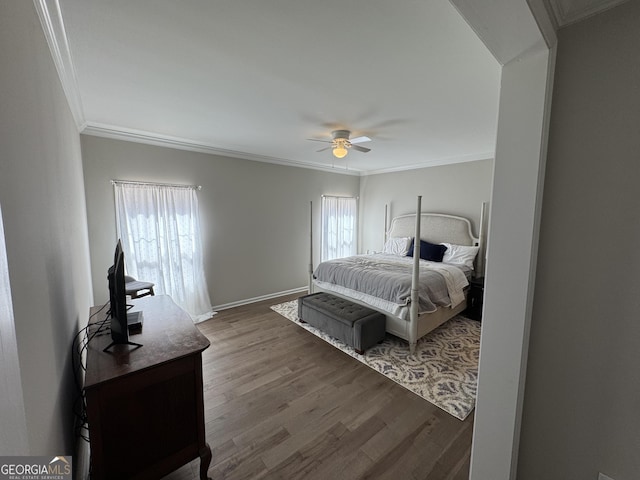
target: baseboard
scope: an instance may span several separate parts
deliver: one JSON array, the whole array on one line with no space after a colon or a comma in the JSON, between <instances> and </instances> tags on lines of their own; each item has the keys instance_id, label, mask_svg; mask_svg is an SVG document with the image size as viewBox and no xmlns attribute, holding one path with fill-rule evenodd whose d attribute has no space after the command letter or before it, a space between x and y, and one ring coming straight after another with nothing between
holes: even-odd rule
<instances>
[{"instance_id":1,"label":"baseboard","mask_svg":"<svg viewBox=\"0 0 640 480\"><path fill-rule=\"evenodd\" d=\"M227 309L258 302L260 301L267 300L293 294L302 293L308 291L308 286L306 286L293 289L289 290L251 298L228 303L215 306L213 308L214 311L218 311Z\"/></svg>"}]
</instances>

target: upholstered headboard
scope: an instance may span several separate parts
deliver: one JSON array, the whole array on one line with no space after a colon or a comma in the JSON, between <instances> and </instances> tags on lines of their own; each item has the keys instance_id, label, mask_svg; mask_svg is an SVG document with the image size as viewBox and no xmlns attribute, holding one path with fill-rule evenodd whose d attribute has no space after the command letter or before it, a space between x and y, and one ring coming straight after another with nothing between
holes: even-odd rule
<instances>
[{"instance_id":1,"label":"upholstered headboard","mask_svg":"<svg viewBox=\"0 0 640 480\"><path fill-rule=\"evenodd\" d=\"M467 218L443 214L429 213L421 213L421 239L436 244L445 242L454 244L471 246L479 244L479 239L473 235L470 221ZM387 234L387 238L394 237L414 237L415 233L415 223L416 219L415 214L409 214L396 217L392 220L390 228Z\"/></svg>"}]
</instances>

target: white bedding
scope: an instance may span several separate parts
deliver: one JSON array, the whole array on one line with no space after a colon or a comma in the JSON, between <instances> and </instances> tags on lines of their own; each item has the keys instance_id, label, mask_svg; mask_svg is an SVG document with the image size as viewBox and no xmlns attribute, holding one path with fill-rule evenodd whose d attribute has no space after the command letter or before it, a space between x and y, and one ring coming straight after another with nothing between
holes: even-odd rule
<instances>
[{"instance_id":1,"label":"white bedding","mask_svg":"<svg viewBox=\"0 0 640 480\"><path fill-rule=\"evenodd\" d=\"M429 270L440 275L446 285L446 293L441 301L440 299L437 305L453 308L464 301L464 288L469 284L464 269L456 265L420 260L420 268L423 272ZM365 293L345 286L316 279L315 283L321 290L332 291L365 303L377 309L382 310L402 319L409 319L408 297L402 304ZM384 254L373 254L375 255L357 256L362 259L357 263L362 263L365 270L383 268L393 268L393 265L402 265L410 269L414 259L410 257ZM436 310L436 306L431 303L430 307L421 306L419 313L429 313Z\"/></svg>"},{"instance_id":2,"label":"white bedding","mask_svg":"<svg viewBox=\"0 0 640 480\"><path fill-rule=\"evenodd\" d=\"M326 291L334 292L342 295L365 303L377 309L382 310L404 320L408 319L410 307L401 305L381 299L344 287L326 282L315 280L314 284L318 286L321 290Z\"/></svg>"}]
</instances>

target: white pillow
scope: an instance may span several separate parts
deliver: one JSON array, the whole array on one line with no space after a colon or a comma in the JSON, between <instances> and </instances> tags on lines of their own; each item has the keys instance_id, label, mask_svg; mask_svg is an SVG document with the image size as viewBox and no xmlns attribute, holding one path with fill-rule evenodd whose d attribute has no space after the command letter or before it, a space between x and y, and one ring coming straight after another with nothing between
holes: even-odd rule
<instances>
[{"instance_id":1,"label":"white pillow","mask_svg":"<svg viewBox=\"0 0 640 480\"><path fill-rule=\"evenodd\" d=\"M383 253L397 255L402 256L406 256L411 245L412 237L390 237L385 244L383 249Z\"/></svg>"},{"instance_id":2,"label":"white pillow","mask_svg":"<svg viewBox=\"0 0 640 480\"><path fill-rule=\"evenodd\" d=\"M443 262L452 264L463 265L471 269L474 269L473 262L479 249L479 246L464 246L447 243L441 243L447 247L443 257Z\"/></svg>"}]
</instances>

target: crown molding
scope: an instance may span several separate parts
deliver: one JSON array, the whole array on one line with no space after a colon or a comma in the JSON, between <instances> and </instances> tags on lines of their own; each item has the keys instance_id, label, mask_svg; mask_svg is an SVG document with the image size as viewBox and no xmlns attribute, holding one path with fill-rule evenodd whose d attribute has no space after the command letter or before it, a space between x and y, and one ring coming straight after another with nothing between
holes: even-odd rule
<instances>
[{"instance_id":1,"label":"crown molding","mask_svg":"<svg viewBox=\"0 0 640 480\"><path fill-rule=\"evenodd\" d=\"M602 0L582 1L580 6L575 6L575 2L568 2L565 0L549 0L551 7L557 23L560 28L582 20L624 3L629 0Z\"/></svg>"},{"instance_id":2,"label":"crown molding","mask_svg":"<svg viewBox=\"0 0 640 480\"><path fill-rule=\"evenodd\" d=\"M359 170L325 166L316 164L289 160L273 157L242 152L220 148L201 142L149 132L103 124L87 122L81 131L82 134L100 137L195 152L286 166L303 168L345 175L362 176L413 170L438 166L484 160L491 160L495 157L493 153L487 153L467 155L442 159L426 163L413 164L374 170Z\"/></svg>"},{"instance_id":3,"label":"crown molding","mask_svg":"<svg viewBox=\"0 0 640 480\"><path fill-rule=\"evenodd\" d=\"M414 170L425 168L449 165L453 164L487 160L493 160L496 156L492 153L483 153L481 154L473 154L440 159L426 163L412 164L395 167L366 171L362 171L361 175L373 175L391 173Z\"/></svg>"},{"instance_id":4,"label":"crown molding","mask_svg":"<svg viewBox=\"0 0 640 480\"><path fill-rule=\"evenodd\" d=\"M334 173L359 176L362 172L355 170L350 170L330 167L314 164L249 153L230 150L191 140L148 132L109 125L88 122L81 131L82 134L146 144L215 155L286 166L304 168Z\"/></svg>"},{"instance_id":5,"label":"crown molding","mask_svg":"<svg viewBox=\"0 0 640 480\"><path fill-rule=\"evenodd\" d=\"M79 132L85 127L86 123L82 103L67 37L60 7L58 0L33 0L48 46L74 120Z\"/></svg>"}]
</instances>

